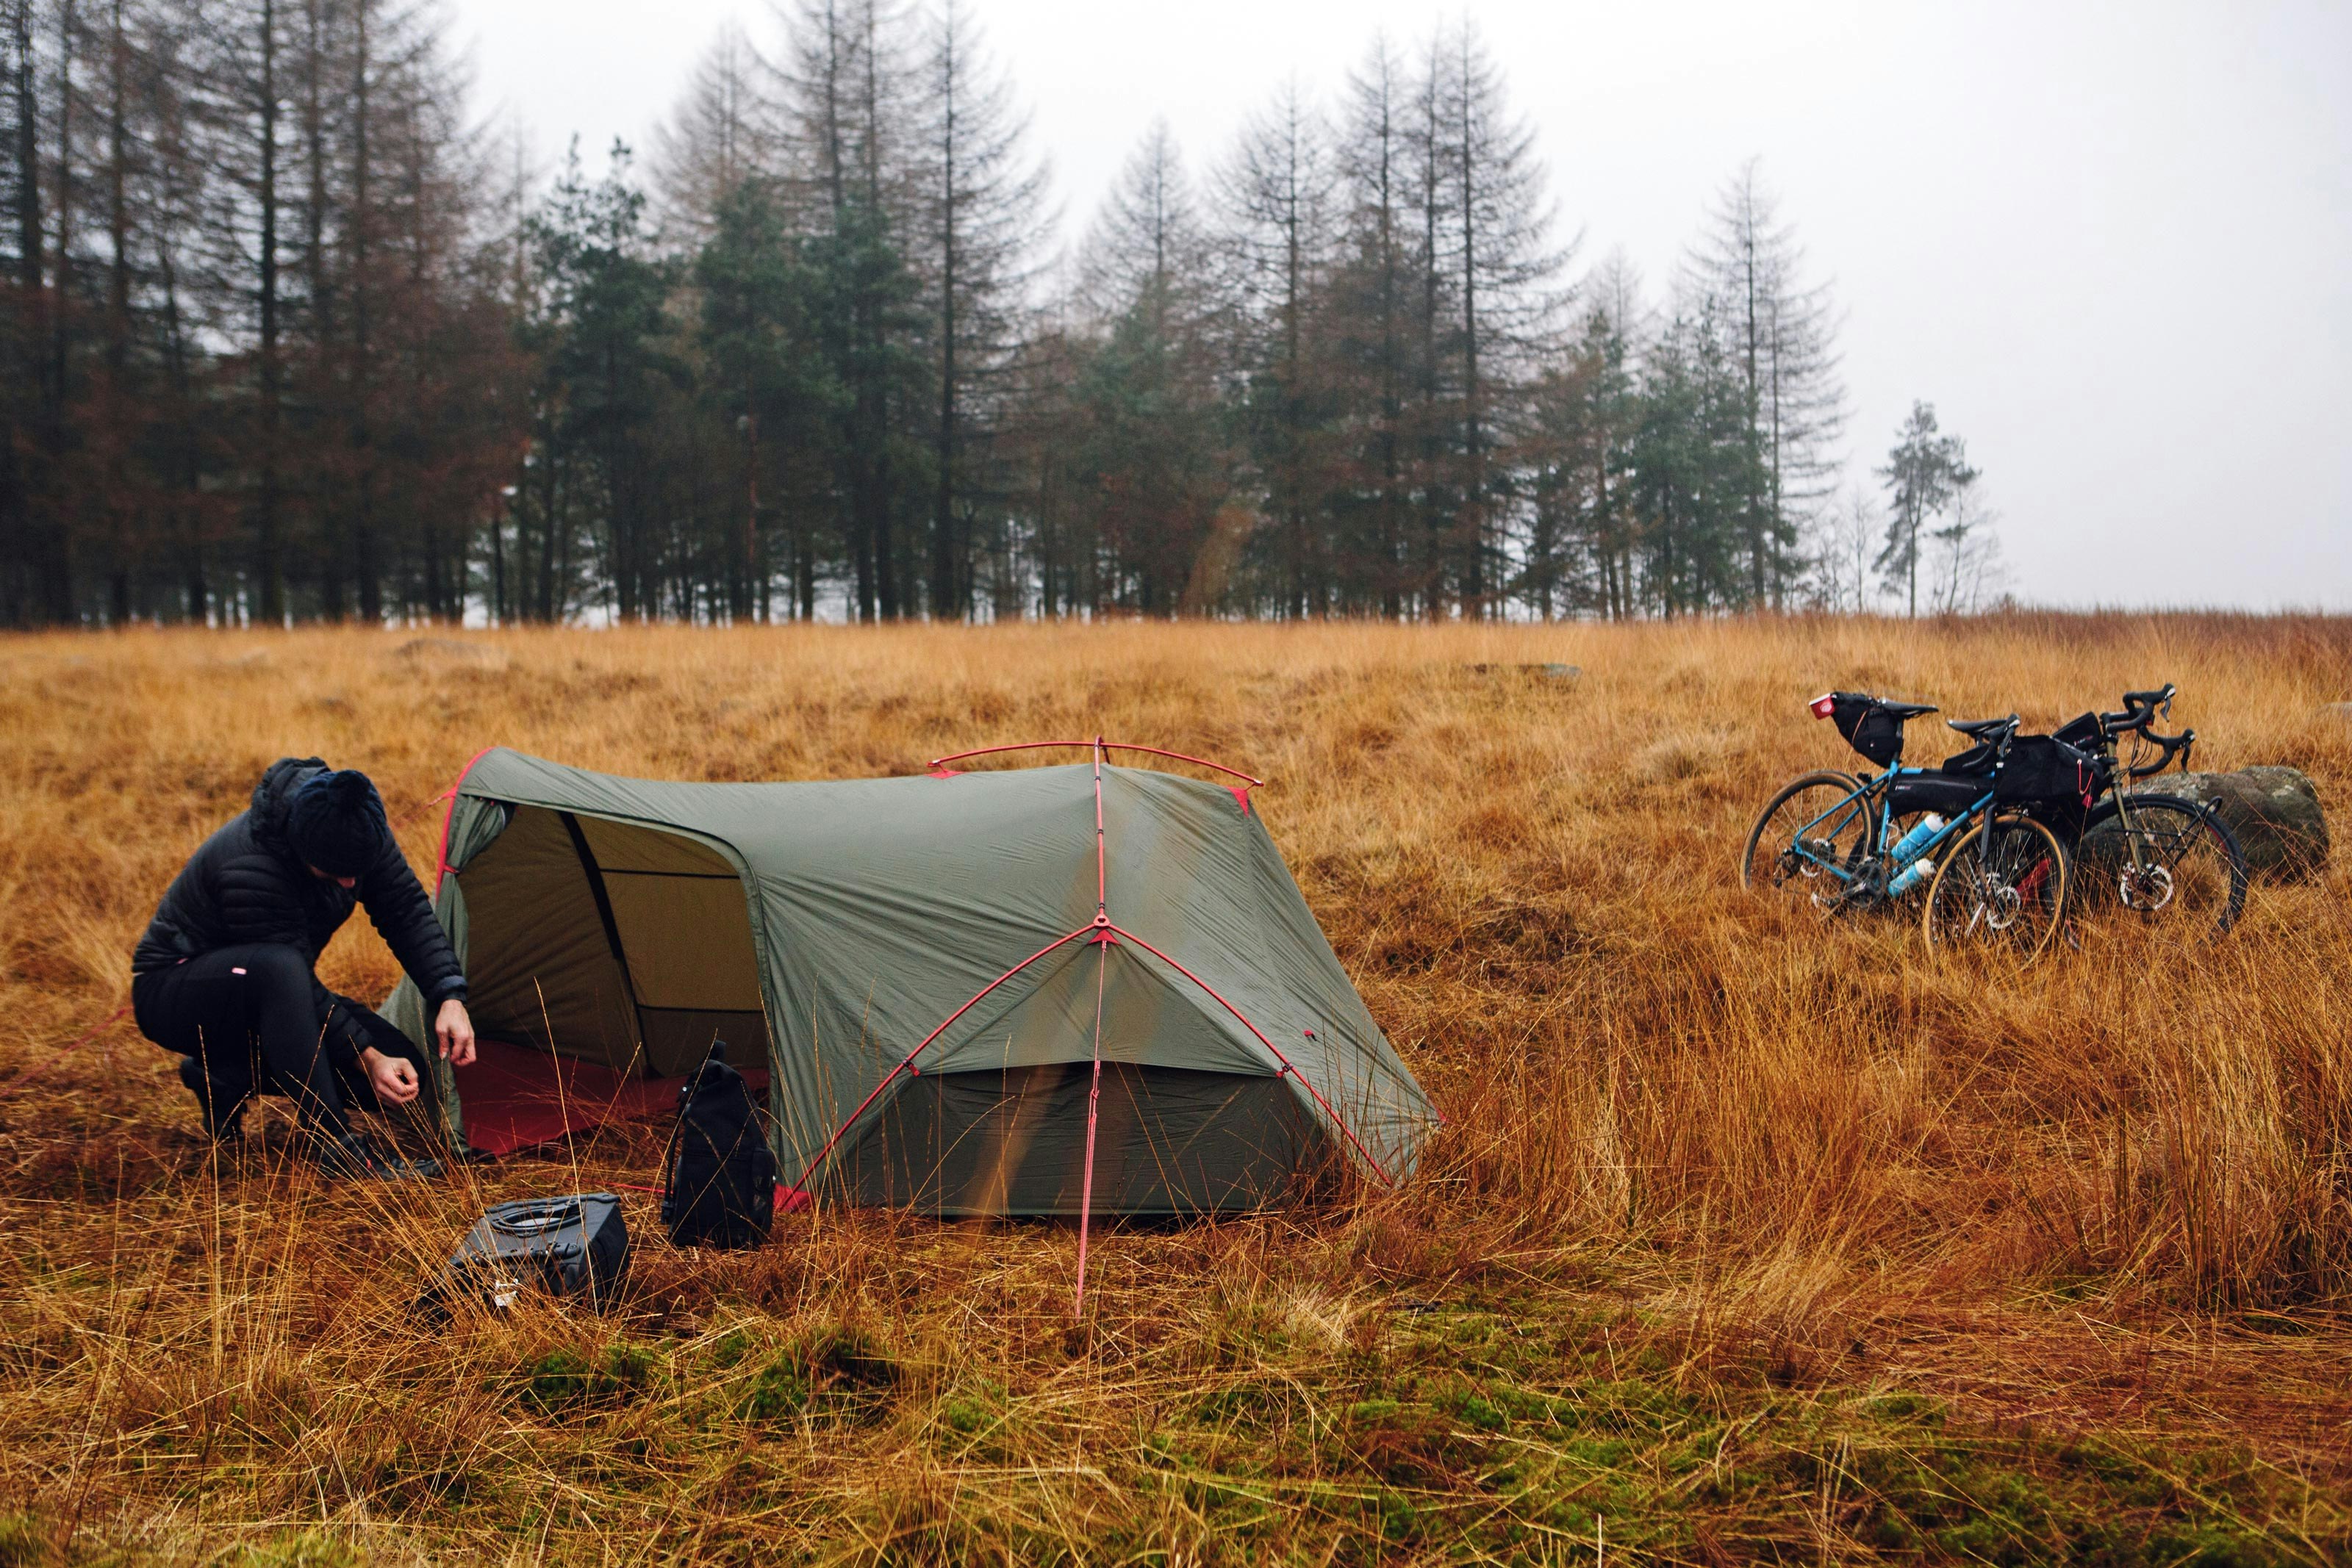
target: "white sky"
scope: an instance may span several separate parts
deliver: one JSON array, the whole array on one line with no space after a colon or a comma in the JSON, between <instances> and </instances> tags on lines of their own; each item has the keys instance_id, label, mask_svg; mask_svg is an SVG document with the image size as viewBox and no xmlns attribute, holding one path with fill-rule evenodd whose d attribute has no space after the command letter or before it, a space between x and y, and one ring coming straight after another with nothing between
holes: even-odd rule
<instances>
[{"instance_id":1,"label":"white sky","mask_svg":"<svg viewBox=\"0 0 2352 1568\"><path fill-rule=\"evenodd\" d=\"M1843 347L1857 477L1880 460L1912 398L1928 399L1984 474L2016 590L2031 601L2352 608L2352 5L2260 3L1822 4L1487 0L1469 8L1537 128L1567 235L1583 234L1580 270L1621 245L1659 289L1721 181L1753 154L1845 312ZM1309 89L1335 89L1379 28L1409 45L1462 10L1385 0L972 0L989 43L1033 113L1034 149L1051 160L1065 235L1075 238L1130 148L1155 116L1166 116L1196 172L1221 155L1239 120L1293 73ZM779 30L763 0L451 0L457 42L470 47L481 114L517 114L551 160L574 131L593 159L618 133L644 151L692 64L730 15L770 47Z\"/></svg>"}]
</instances>

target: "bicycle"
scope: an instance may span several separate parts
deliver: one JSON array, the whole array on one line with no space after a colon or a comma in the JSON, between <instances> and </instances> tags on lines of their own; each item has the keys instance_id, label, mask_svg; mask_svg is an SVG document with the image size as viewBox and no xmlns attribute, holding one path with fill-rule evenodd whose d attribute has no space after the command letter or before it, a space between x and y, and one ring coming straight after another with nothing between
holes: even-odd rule
<instances>
[{"instance_id":1,"label":"bicycle","mask_svg":"<svg viewBox=\"0 0 2352 1568\"><path fill-rule=\"evenodd\" d=\"M1938 711L1931 705L1886 701L1863 694L1832 692L1808 705L1814 716L1833 718L1849 745L1884 770L1873 776L1822 769L1790 782L1769 802L1748 836L1740 870L1741 885L1752 891L1801 893L1824 915L1838 915L1890 905L1926 883L1923 933L1931 947L1998 946L2028 962L2045 947L2063 922L2070 867L2064 849L2050 827L2026 810L2004 779L2017 742L2017 717L1947 723L1975 745L1937 768L1906 768L1900 763L1906 721Z\"/></svg>"},{"instance_id":2,"label":"bicycle","mask_svg":"<svg viewBox=\"0 0 2352 1568\"><path fill-rule=\"evenodd\" d=\"M2134 781L2157 776L2176 763L2186 773L2197 736L2193 727L2172 737L2154 731L2155 719L2168 716L2177 687L2168 683L2157 689L2125 693L2122 712L2086 712L2053 733L2092 756L2097 771L2094 798L2077 822L2052 821L2074 861L2077 914L2093 921L2120 914L2147 926L2213 939L2229 933L2242 912L2250 874L2234 833L2210 806L2171 794L2127 788ZM2118 748L2127 738L2133 749L2128 757Z\"/></svg>"}]
</instances>

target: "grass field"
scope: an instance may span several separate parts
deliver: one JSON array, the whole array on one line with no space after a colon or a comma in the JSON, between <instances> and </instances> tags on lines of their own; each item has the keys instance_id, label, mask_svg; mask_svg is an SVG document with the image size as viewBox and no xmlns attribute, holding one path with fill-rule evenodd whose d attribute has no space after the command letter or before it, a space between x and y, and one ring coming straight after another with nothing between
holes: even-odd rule
<instances>
[{"instance_id":1,"label":"grass field","mask_svg":"<svg viewBox=\"0 0 2352 1568\"><path fill-rule=\"evenodd\" d=\"M2306 619L2018 616L1943 624L1792 621L1550 629L1163 626L972 630L60 635L0 643L0 1562L1591 1563L2322 1563L2352 1560L2352 865L2344 848L2351 744L2352 622ZM430 870L443 791L468 755L496 742L592 768L682 779L793 779L909 772L943 749L1097 731L1221 758L1274 779L1257 802L1341 958L1449 1122L1410 1189L1318 1212L1097 1236L1084 1332L1068 1323L1074 1232L835 1211L782 1220L766 1250L730 1258L672 1253L641 1199L636 1295L612 1318L536 1312L436 1336L410 1310L419 1276L493 1198L653 1177L658 1135L628 1129L423 1190L327 1187L291 1166L282 1117L215 1165L167 1060L121 1018L131 946L166 881L278 755L318 753L378 779L415 865ZM2210 766L2286 761L2316 778L2340 843L2319 882L2256 885L2238 935L2200 952L2096 933L2019 976L1937 963L1909 921L1820 925L1738 893L1734 860L1752 813L1782 778L1848 757L1803 700L1839 685L2046 723L2169 677ZM394 978L383 946L355 920L323 965L330 984L365 996ZM1930 720L1913 759L1958 747ZM1542 661L1580 665L1572 682L1517 672Z\"/></svg>"}]
</instances>

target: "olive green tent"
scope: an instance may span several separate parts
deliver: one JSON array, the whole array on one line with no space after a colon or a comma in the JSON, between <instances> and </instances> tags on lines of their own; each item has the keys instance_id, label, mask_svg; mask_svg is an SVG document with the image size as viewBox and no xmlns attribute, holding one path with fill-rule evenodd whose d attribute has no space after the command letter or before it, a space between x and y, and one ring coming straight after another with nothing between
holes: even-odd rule
<instances>
[{"instance_id":1,"label":"olive green tent","mask_svg":"<svg viewBox=\"0 0 2352 1568\"><path fill-rule=\"evenodd\" d=\"M467 967L476 1027L485 1036L641 1080L680 1074L719 1036L739 1065L767 1061L773 1143L787 1186L835 1199L952 1214L1191 1214L1276 1204L1316 1172L1349 1168L1379 1185L1408 1176L1436 1114L1350 985L1253 807L1249 790L1108 761L1102 744L1082 764L849 781L729 784L642 781L591 772L497 748L476 758L452 792L436 910ZM429 1033L419 998L404 982L386 1009L413 1038Z\"/></svg>"}]
</instances>

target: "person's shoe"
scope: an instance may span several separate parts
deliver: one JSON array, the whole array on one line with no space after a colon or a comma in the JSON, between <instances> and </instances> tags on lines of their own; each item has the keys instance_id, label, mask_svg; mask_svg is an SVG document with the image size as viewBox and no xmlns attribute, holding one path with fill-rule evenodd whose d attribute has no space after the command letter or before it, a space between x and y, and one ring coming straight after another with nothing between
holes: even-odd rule
<instances>
[{"instance_id":1,"label":"person's shoe","mask_svg":"<svg viewBox=\"0 0 2352 1568\"><path fill-rule=\"evenodd\" d=\"M216 1144L236 1140L242 1134L242 1116L247 1101L245 1096L224 1102L203 1071L201 1062L194 1056L182 1056L178 1070L180 1080L196 1097L205 1131L210 1140Z\"/></svg>"},{"instance_id":2,"label":"person's shoe","mask_svg":"<svg viewBox=\"0 0 2352 1568\"><path fill-rule=\"evenodd\" d=\"M392 1182L435 1179L440 1176L443 1167L437 1159L412 1160L378 1151L363 1134L347 1133L337 1137L318 1134L312 1160L320 1172L331 1178L373 1180Z\"/></svg>"}]
</instances>

